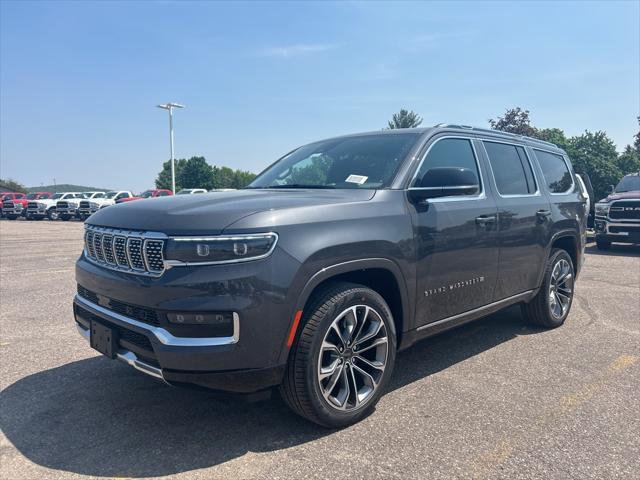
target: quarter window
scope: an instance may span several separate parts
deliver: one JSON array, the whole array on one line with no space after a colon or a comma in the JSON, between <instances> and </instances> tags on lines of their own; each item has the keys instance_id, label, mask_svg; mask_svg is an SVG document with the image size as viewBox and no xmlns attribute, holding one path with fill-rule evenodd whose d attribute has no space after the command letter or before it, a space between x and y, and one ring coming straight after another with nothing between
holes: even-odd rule
<instances>
[{"instance_id":1,"label":"quarter window","mask_svg":"<svg viewBox=\"0 0 640 480\"><path fill-rule=\"evenodd\" d=\"M429 150L412 184L413 187L419 187L422 183L422 179L428 170L440 167L458 167L470 170L474 175L478 184L482 189L476 158L470 140L461 138L446 138L435 142ZM472 194L477 196L477 193Z\"/></svg>"},{"instance_id":2,"label":"quarter window","mask_svg":"<svg viewBox=\"0 0 640 480\"><path fill-rule=\"evenodd\" d=\"M533 173L530 164L522 147L508 144L484 141L483 142L488 155L498 191L502 195L525 195L534 194L537 190Z\"/></svg>"},{"instance_id":3,"label":"quarter window","mask_svg":"<svg viewBox=\"0 0 640 480\"><path fill-rule=\"evenodd\" d=\"M548 187L551 193L565 193L571 188L572 184L571 174L563 157L559 155L536 149L535 153L546 181Z\"/></svg>"}]
</instances>

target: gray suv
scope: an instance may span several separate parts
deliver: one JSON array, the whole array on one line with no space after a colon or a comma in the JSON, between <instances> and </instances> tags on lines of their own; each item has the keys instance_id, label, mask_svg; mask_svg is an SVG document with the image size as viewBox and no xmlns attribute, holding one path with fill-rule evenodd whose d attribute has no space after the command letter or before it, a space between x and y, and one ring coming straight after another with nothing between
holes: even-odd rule
<instances>
[{"instance_id":1,"label":"gray suv","mask_svg":"<svg viewBox=\"0 0 640 480\"><path fill-rule=\"evenodd\" d=\"M246 189L230 192L160 198L153 202L133 202L98 211L86 221L85 248L76 265L77 293L73 303L77 328L95 350L173 385L192 385L236 393L260 392L277 387L293 411L318 424L334 428L350 424L370 413L390 380L397 352L427 337L519 303L526 320L552 329L563 324L571 308L575 279L582 264L585 241L586 205L566 153L554 145L525 137L458 125L440 125L432 128L393 130L344 136L309 144L292 151L263 171Z\"/></svg>"}]
</instances>

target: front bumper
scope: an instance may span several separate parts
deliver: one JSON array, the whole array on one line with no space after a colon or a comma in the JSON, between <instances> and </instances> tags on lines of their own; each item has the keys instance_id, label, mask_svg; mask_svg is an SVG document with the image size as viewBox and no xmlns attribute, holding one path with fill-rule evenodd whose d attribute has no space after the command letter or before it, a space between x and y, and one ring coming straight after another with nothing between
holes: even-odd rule
<instances>
[{"instance_id":1,"label":"front bumper","mask_svg":"<svg viewBox=\"0 0 640 480\"><path fill-rule=\"evenodd\" d=\"M99 299L92 302L78 295L74 300L74 314L79 328L88 332L91 319L119 331L122 360L145 372L156 372L165 381L172 384L190 384L227 392L252 393L277 385L281 382L287 357L286 339L293 316L294 303L287 298L287 269L293 274L295 269L279 268L277 277L269 262L286 263L285 259L279 257L277 250L269 259L230 266L190 267L168 269L161 277L152 278L106 269L80 258L76 265L76 278L79 285L97 294ZM135 319L121 309L117 312L95 302L110 306L102 297L160 312L235 312L233 335L221 337L199 337L197 332L180 333L163 322L164 316L155 326Z\"/></svg>"},{"instance_id":2,"label":"front bumper","mask_svg":"<svg viewBox=\"0 0 640 480\"><path fill-rule=\"evenodd\" d=\"M76 213L77 209L73 207L69 207L63 208L65 207L60 208L56 207L56 212L60 215L65 215L74 216Z\"/></svg>"},{"instance_id":3,"label":"front bumper","mask_svg":"<svg viewBox=\"0 0 640 480\"><path fill-rule=\"evenodd\" d=\"M32 208L28 208L27 211L26 215L33 217L45 217L47 214L47 209L45 208L40 208L36 209Z\"/></svg>"},{"instance_id":4,"label":"front bumper","mask_svg":"<svg viewBox=\"0 0 640 480\"><path fill-rule=\"evenodd\" d=\"M2 210L2 214L5 215L22 215L24 210L21 205L16 205L16 206L8 208L3 207Z\"/></svg>"},{"instance_id":5,"label":"front bumper","mask_svg":"<svg viewBox=\"0 0 640 480\"><path fill-rule=\"evenodd\" d=\"M596 239L620 243L640 243L640 222L632 221L613 221L600 217L596 217L595 226Z\"/></svg>"}]
</instances>

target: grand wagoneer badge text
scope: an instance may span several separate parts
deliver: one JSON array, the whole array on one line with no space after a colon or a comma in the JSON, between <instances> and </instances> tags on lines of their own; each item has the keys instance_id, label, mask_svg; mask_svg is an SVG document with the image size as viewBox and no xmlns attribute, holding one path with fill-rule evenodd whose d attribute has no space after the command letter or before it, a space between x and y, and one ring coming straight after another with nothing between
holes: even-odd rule
<instances>
[{"instance_id":1,"label":"grand wagoneer badge text","mask_svg":"<svg viewBox=\"0 0 640 480\"><path fill-rule=\"evenodd\" d=\"M485 276L474 277L474 278L462 281L455 282L448 285L441 286L436 288L424 290L425 298L436 294L441 294L449 292L457 289L462 288L468 287L485 281Z\"/></svg>"}]
</instances>

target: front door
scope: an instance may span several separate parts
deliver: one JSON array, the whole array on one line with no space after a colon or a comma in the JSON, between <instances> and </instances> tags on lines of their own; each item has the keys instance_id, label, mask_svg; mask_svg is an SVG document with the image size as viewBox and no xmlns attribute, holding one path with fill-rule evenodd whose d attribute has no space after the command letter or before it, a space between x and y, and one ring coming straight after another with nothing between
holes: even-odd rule
<instances>
[{"instance_id":1,"label":"front door","mask_svg":"<svg viewBox=\"0 0 640 480\"><path fill-rule=\"evenodd\" d=\"M411 186L420 185L422 176L431 168L446 167L459 167L471 170L477 175L479 190L471 194L437 198L411 205L417 256L417 290L416 315L417 327L477 308L492 302L498 266L497 210L495 201L484 180L488 176L477 155L474 140L470 138L445 136L435 139L429 148Z\"/></svg>"}]
</instances>

